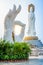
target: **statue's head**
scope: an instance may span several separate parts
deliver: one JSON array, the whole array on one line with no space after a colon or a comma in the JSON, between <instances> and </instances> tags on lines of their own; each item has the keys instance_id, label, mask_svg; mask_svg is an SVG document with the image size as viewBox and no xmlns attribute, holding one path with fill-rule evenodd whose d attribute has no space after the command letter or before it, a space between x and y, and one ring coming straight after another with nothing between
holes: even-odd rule
<instances>
[{"instance_id":1,"label":"statue's head","mask_svg":"<svg viewBox=\"0 0 43 65\"><path fill-rule=\"evenodd\" d=\"M33 4L30 4L28 7L28 12L34 12L35 8Z\"/></svg>"}]
</instances>

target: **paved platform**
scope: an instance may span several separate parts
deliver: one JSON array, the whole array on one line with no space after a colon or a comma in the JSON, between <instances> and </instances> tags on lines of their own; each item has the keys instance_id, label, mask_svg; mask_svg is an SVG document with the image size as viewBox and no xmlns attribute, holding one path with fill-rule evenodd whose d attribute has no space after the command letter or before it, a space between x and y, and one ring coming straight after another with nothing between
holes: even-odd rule
<instances>
[{"instance_id":1,"label":"paved platform","mask_svg":"<svg viewBox=\"0 0 43 65\"><path fill-rule=\"evenodd\" d=\"M29 59L43 59L43 56L30 56Z\"/></svg>"},{"instance_id":2,"label":"paved platform","mask_svg":"<svg viewBox=\"0 0 43 65\"><path fill-rule=\"evenodd\" d=\"M24 62L25 61L19 62L0 62L0 65L38 65L42 65L43 60L43 56L34 57L36 56L32 56L28 58L30 59L29 60ZM38 59L39 59L39 60L38 61ZM36 64L34 64L34 63L35 63Z\"/></svg>"}]
</instances>

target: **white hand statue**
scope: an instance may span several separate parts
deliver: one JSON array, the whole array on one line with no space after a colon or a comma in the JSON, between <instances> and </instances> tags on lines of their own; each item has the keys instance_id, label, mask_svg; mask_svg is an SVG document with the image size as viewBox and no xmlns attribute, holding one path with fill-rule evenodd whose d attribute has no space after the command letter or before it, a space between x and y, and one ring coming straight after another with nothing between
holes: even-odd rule
<instances>
[{"instance_id":1,"label":"white hand statue","mask_svg":"<svg viewBox=\"0 0 43 65\"><path fill-rule=\"evenodd\" d=\"M16 5L14 5L13 10L10 9L6 17L5 16L4 28L5 28L4 35L4 39L12 42L13 40L12 41L12 36L13 28L16 16L18 15L21 10L21 6L19 5L18 9L16 11Z\"/></svg>"}]
</instances>

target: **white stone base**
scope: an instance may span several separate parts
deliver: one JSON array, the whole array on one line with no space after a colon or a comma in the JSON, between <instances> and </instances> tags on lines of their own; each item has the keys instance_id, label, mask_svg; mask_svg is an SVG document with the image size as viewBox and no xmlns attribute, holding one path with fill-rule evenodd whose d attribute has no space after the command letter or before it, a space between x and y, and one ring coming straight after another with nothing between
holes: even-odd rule
<instances>
[{"instance_id":1,"label":"white stone base","mask_svg":"<svg viewBox=\"0 0 43 65\"><path fill-rule=\"evenodd\" d=\"M30 44L34 45L38 47L42 47L43 45L41 41L42 40L28 40L23 42L28 42Z\"/></svg>"}]
</instances>

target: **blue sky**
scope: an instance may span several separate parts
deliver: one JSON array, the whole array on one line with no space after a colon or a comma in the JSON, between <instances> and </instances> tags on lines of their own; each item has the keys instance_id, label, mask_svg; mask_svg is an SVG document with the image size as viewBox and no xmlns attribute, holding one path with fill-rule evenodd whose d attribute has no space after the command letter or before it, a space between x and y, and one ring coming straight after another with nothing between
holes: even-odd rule
<instances>
[{"instance_id":1,"label":"blue sky","mask_svg":"<svg viewBox=\"0 0 43 65\"><path fill-rule=\"evenodd\" d=\"M20 20L22 22L26 24L26 23L28 20L28 5L31 3L35 5L35 15L36 19L35 23L36 31L37 35L42 42L43 42L43 0L0 0L0 38L3 38L4 32L4 21L5 17L9 10L10 9L12 9L14 4L18 7L20 3L22 7L21 11L16 18L16 20Z\"/></svg>"}]
</instances>

